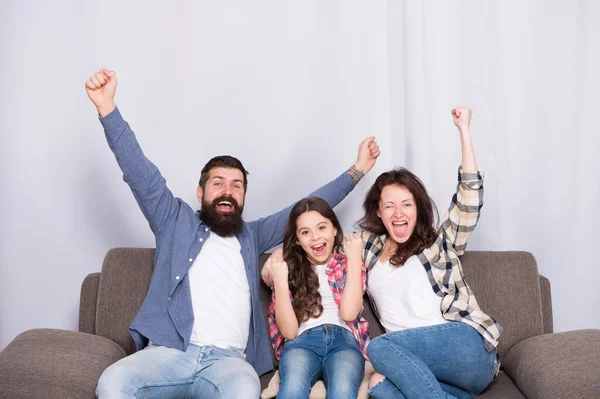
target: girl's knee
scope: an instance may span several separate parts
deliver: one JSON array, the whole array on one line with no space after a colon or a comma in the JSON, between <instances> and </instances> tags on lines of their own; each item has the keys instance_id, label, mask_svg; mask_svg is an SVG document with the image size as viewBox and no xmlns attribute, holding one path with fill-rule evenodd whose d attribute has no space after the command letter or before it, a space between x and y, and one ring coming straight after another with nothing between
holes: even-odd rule
<instances>
[{"instance_id":1,"label":"girl's knee","mask_svg":"<svg viewBox=\"0 0 600 399\"><path fill-rule=\"evenodd\" d=\"M310 382L307 378L303 378L299 376L288 376L290 377L281 380L279 389L278 398L295 398L308 397L311 387Z\"/></svg>"}]
</instances>

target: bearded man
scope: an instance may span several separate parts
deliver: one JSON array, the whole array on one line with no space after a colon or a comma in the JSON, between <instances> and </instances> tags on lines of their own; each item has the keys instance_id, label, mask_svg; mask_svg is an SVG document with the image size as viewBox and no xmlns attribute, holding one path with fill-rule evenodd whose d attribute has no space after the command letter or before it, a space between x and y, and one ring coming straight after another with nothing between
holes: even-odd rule
<instances>
[{"instance_id":1,"label":"bearded man","mask_svg":"<svg viewBox=\"0 0 600 399\"><path fill-rule=\"evenodd\" d=\"M157 167L145 157L132 130L122 117L114 102L117 83L116 73L102 68L85 83L87 95L96 107L109 145L136 200L156 237L156 250L153 273L148 293L129 329L136 344L137 352L109 366L102 374L95 393L101 398L158 398L181 397L206 398L257 398L261 395L259 377L273 368L264 317L259 299L258 255L281 243L291 207L253 222L245 222L242 218L248 173L239 160L230 156L219 156L210 160L202 170L197 193L201 208L199 213L171 193ZM348 195L360 179L373 167L380 152L372 136L360 143L357 162L339 177L309 195L323 198L333 207Z\"/></svg>"}]
</instances>

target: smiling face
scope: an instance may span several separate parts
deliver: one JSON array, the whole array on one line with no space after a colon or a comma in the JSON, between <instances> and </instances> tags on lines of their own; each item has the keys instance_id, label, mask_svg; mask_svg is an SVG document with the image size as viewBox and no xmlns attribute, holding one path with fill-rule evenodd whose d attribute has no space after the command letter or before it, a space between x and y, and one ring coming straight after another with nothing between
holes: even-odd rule
<instances>
[{"instance_id":1,"label":"smiling face","mask_svg":"<svg viewBox=\"0 0 600 399\"><path fill-rule=\"evenodd\" d=\"M220 213L234 213L235 202L242 211L243 209L245 195L244 184L244 176L241 170L233 168L221 167L215 167L209 171L209 176L204 186L199 186L197 191L198 199L202 204L211 204L216 199L220 200L216 204L216 210Z\"/></svg>"},{"instance_id":2,"label":"smiling face","mask_svg":"<svg viewBox=\"0 0 600 399\"><path fill-rule=\"evenodd\" d=\"M197 193L198 199L202 205L200 212L200 218L216 233L221 236L226 237L237 235L242 229L242 216L245 194L243 173L239 169L223 167L215 167L209 171L209 175L204 187L198 186Z\"/></svg>"},{"instance_id":3,"label":"smiling face","mask_svg":"<svg viewBox=\"0 0 600 399\"><path fill-rule=\"evenodd\" d=\"M310 262L315 265L320 265L328 263L332 256L337 230L329 219L325 217L316 211L308 211L301 214L296 221L296 231L297 243L301 246Z\"/></svg>"},{"instance_id":4,"label":"smiling face","mask_svg":"<svg viewBox=\"0 0 600 399\"><path fill-rule=\"evenodd\" d=\"M389 235L396 242L400 244L407 242L414 231L417 220L417 207L412 193L405 186L393 184L385 186L381 192L377 214L384 225Z\"/></svg>"}]
</instances>

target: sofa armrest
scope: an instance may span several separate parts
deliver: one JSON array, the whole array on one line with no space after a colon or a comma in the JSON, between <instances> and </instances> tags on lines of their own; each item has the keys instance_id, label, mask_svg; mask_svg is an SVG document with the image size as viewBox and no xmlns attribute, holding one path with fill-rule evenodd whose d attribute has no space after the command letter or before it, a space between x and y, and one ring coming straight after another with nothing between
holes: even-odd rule
<instances>
[{"instance_id":1,"label":"sofa armrest","mask_svg":"<svg viewBox=\"0 0 600 399\"><path fill-rule=\"evenodd\" d=\"M96 333L96 309L97 299L100 277L100 273L92 273L85 278L82 284L80 296L79 323L79 332L94 334Z\"/></svg>"},{"instance_id":2,"label":"sofa armrest","mask_svg":"<svg viewBox=\"0 0 600 399\"><path fill-rule=\"evenodd\" d=\"M20 333L0 354L0 397L14 399L37 398L73 398L94 399L97 383L103 371L110 365L126 356L125 350L116 343L101 336L71 331L50 329L36 329Z\"/></svg>"},{"instance_id":3,"label":"sofa armrest","mask_svg":"<svg viewBox=\"0 0 600 399\"><path fill-rule=\"evenodd\" d=\"M513 346L507 354L504 360L504 369L507 375L512 379L527 398L587 398L596 397L600 391L600 330L579 330L567 332L541 335L526 339Z\"/></svg>"}]
</instances>

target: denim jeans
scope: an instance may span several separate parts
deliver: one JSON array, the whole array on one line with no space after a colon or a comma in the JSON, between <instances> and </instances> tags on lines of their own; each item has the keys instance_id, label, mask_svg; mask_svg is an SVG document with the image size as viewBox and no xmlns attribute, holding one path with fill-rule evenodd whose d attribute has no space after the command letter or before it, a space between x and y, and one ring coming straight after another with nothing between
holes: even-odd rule
<instances>
[{"instance_id":1,"label":"denim jeans","mask_svg":"<svg viewBox=\"0 0 600 399\"><path fill-rule=\"evenodd\" d=\"M308 398L312 385L319 380L323 380L327 393L325 397L339 399L356 399L359 386L363 378L365 360L359 349L359 345L352 332L342 327L330 324L324 324L305 331L293 340L286 342L279 362L280 386L277 399L286 399L295 398L304 399Z\"/></svg>"},{"instance_id":2,"label":"denim jeans","mask_svg":"<svg viewBox=\"0 0 600 399\"><path fill-rule=\"evenodd\" d=\"M489 352L485 347L483 338L475 329L462 322L451 322L440 325L410 329L388 333L373 339L368 347L368 355L375 370L385 376L384 380L370 389L369 394L375 399L404 398L470 398L482 392L494 378L498 367L496 350Z\"/></svg>"},{"instance_id":3,"label":"denim jeans","mask_svg":"<svg viewBox=\"0 0 600 399\"><path fill-rule=\"evenodd\" d=\"M96 391L97 398L223 398L260 398L260 382L257 374L251 365L235 350L218 348L213 346L202 346L190 345L185 352L163 346L150 346L120 360L107 368L100 377Z\"/></svg>"}]
</instances>

